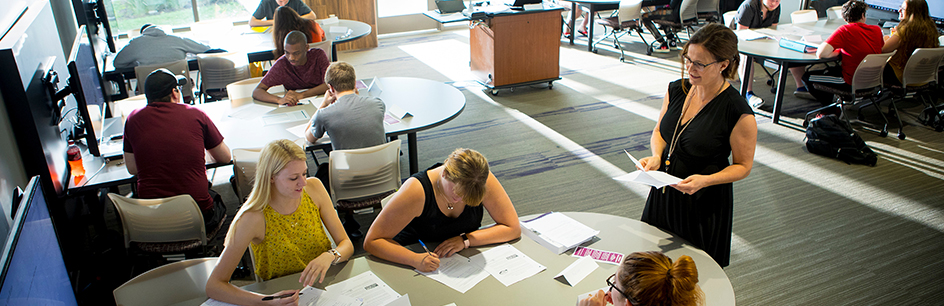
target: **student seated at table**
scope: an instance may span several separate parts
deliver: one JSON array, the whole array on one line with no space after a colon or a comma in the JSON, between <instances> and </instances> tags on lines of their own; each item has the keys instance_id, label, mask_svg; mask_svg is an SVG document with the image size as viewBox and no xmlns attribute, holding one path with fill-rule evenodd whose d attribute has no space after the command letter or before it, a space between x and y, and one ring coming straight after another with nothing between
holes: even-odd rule
<instances>
[{"instance_id":1,"label":"student seated at table","mask_svg":"<svg viewBox=\"0 0 944 306\"><path fill-rule=\"evenodd\" d=\"M364 249L377 257L397 263L408 265L424 272L435 271L439 266L439 258L448 257L461 250L474 246L506 242L520 237L521 230L514 206L497 178L489 171L487 160L478 151L460 148L451 153L443 164L438 164L409 178L393 196L372 224L365 238ZM417 243L421 239L424 243L441 242L431 253L411 251L403 246ZM497 224L487 228L479 229L483 215L483 207Z\"/></svg>"},{"instance_id":2,"label":"student seated at table","mask_svg":"<svg viewBox=\"0 0 944 306\"><path fill-rule=\"evenodd\" d=\"M268 143L261 151L252 190L247 201L241 207L227 233L224 243L225 247L216 266L212 272L206 286L207 295L215 300L240 305L260 304L264 295L246 291L229 283L232 274L249 245L254 259L255 273L265 280L301 272L298 288L322 282L327 271L331 266L349 259L354 249L343 228L328 193L317 179L307 177L308 169L304 150L293 142L283 139ZM284 290L273 295L295 294L288 298L273 300L270 304L294 303L298 297L295 290ZM327 234L338 244L333 250Z\"/></svg>"},{"instance_id":3,"label":"student seated at table","mask_svg":"<svg viewBox=\"0 0 944 306\"><path fill-rule=\"evenodd\" d=\"M276 9L280 7L289 7L306 19L315 20L316 16L312 10L301 0L261 0L257 8L250 18L249 25L250 27L273 26L273 20Z\"/></svg>"},{"instance_id":4,"label":"student seated at table","mask_svg":"<svg viewBox=\"0 0 944 306\"><path fill-rule=\"evenodd\" d=\"M894 85L901 85L904 67L916 48L935 48L939 46L938 32L934 22L930 19L928 5L925 0L904 0L899 9L900 23L892 30L891 35L885 37L885 42L882 48L882 53L892 52L894 50L899 50L890 59L884 71L883 83Z\"/></svg>"},{"instance_id":5,"label":"student seated at table","mask_svg":"<svg viewBox=\"0 0 944 306\"><path fill-rule=\"evenodd\" d=\"M746 0L738 7L736 18L737 30L768 28L777 26L780 18L780 0ZM797 85L794 95L806 99L812 99L802 80L802 76L805 72L805 68L801 66L789 68L790 73L792 74ZM747 98L750 105L754 108L759 108L764 104L764 100L753 93L753 79L754 71L752 70L751 75L746 78L742 75L740 80L748 82L748 89ZM741 55L741 63L748 64L745 55ZM763 65L764 59L756 59L755 62ZM743 74L742 69L738 69L739 74Z\"/></svg>"},{"instance_id":6,"label":"student seated at table","mask_svg":"<svg viewBox=\"0 0 944 306\"><path fill-rule=\"evenodd\" d=\"M686 255L681 256L674 262L668 256L658 251L635 252L626 256L615 274L611 275L606 281L609 286L607 291L600 290L580 300L577 306L602 306L608 303L619 306L638 305L656 305L691 306L704 304L704 294L698 285L698 271L692 258Z\"/></svg>"},{"instance_id":7,"label":"student seated at table","mask_svg":"<svg viewBox=\"0 0 944 306\"><path fill-rule=\"evenodd\" d=\"M137 176L137 190L135 196L144 199L163 198L185 194L189 194L198 204L202 212L207 232L220 226L226 214L226 209L221 197L211 189L206 174L206 152L216 161L225 163L231 160L230 151L212 120L201 110L182 103L181 93L178 87L186 82L182 76L176 76L168 70L162 68L150 73L143 84L148 105L132 112L127 117L124 128L123 141L124 162L129 173Z\"/></svg>"},{"instance_id":8,"label":"student seated at table","mask_svg":"<svg viewBox=\"0 0 944 306\"><path fill-rule=\"evenodd\" d=\"M300 31L305 34L308 39L308 43L320 42L325 40L325 33L318 23L313 20L305 19L299 16L292 8L285 6L277 8L275 14L273 27L272 25L273 40L275 47L273 51L275 57L278 58L284 54L283 42L287 34L292 31Z\"/></svg>"},{"instance_id":9,"label":"student seated at table","mask_svg":"<svg viewBox=\"0 0 944 306\"><path fill-rule=\"evenodd\" d=\"M273 65L253 91L252 96L255 100L283 105L296 105L300 100L325 93L328 87L324 82L325 71L330 63L324 50L317 48L309 49L306 35L299 31L291 31L285 36L284 45L285 54L276 60ZM283 97L279 97L267 92L268 88L282 84L286 91ZM302 89L305 91L295 91Z\"/></svg>"},{"instance_id":10,"label":"student seated at table","mask_svg":"<svg viewBox=\"0 0 944 306\"><path fill-rule=\"evenodd\" d=\"M814 83L846 91L850 90L852 79L856 69L860 63L867 55L881 53L884 43L882 30L879 26L865 24L867 4L860 0L851 0L842 6L842 15L844 20L849 23L840 27L825 41L819 46L816 54L818 58L831 58L841 55L841 69L832 69L828 68L824 70L810 71L803 76L803 80L812 95L820 102L826 104L833 102L833 94L822 90L816 89Z\"/></svg>"},{"instance_id":11,"label":"student seated at table","mask_svg":"<svg viewBox=\"0 0 944 306\"><path fill-rule=\"evenodd\" d=\"M140 65L152 65L166 63L185 59L188 53L196 54L205 53L212 49L208 45L195 41L189 38L183 38L178 36L166 34L162 28L158 26L150 24L144 24L140 30L141 35L134 38L118 52L114 59L114 68L131 68Z\"/></svg>"},{"instance_id":12,"label":"student seated at table","mask_svg":"<svg viewBox=\"0 0 944 306\"><path fill-rule=\"evenodd\" d=\"M324 100L318 110L312 117L304 134L308 142L314 143L327 133L331 138L332 149L337 150L359 149L386 143L384 123L385 105L379 98L358 96L356 86L357 79L353 66L345 62L337 62L328 67L324 80L328 87ZM326 187L330 186L328 178L328 162L320 164L316 175Z\"/></svg>"}]
</instances>

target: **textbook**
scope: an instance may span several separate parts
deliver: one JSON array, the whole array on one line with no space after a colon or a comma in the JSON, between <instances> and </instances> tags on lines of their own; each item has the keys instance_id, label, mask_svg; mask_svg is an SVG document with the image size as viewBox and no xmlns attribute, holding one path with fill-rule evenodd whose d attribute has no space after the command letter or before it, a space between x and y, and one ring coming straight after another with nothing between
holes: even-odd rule
<instances>
[{"instance_id":1,"label":"textbook","mask_svg":"<svg viewBox=\"0 0 944 306\"><path fill-rule=\"evenodd\" d=\"M520 221L523 233L534 241L538 243L556 254L560 254L581 244L591 239L600 232L591 228L559 212L551 212L540 215L536 218L525 221Z\"/></svg>"},{"instance_id":2,"label":"textbook","mask_svg":"<svg viewBox=\"0 0 944 306\"><path fill-rule=\"evenodd\" d=\"M779 42L780 46L784 48L799 52L806 53L814 53L818 50L818 45L808 42L798 41L785 38L781 38Z\"/></svg>"}]
</instances>

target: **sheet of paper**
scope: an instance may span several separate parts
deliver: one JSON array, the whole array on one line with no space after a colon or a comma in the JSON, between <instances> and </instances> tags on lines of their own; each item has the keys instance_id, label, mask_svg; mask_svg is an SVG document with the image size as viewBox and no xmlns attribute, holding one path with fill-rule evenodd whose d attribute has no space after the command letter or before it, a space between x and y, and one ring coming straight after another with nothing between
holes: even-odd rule
<instances>
[{"instance_id":1,"label":"sheet of paper","mask_svg":"<svg viewBox=\"0 0 944 306\"><path fill-rule=\"evenodd\" d=\"M387 107L387 112L395 116L396 118L401 119L405 118L407 116L412 116L410 113L405 110L394 103L390 102L388 102Z\"/></svg>"},{"instance_id":2,"label":"sheet of paper","mask_svg":"<svg viewBox=\"0 0 944 306\"><path fill-rule=\"evenodd\" d=\"M388 306L411 306L411 305L408 294L405 294L387 304L385 305Z\"/></svg>"},{"instance_id":3,"label":"sheet of paper","mask_svg":"<svg viewBox=\"0 0 944 306\"><path fill-rule=\"evenodd\" d=\"M388 125L392 125L402 122L398 118L388 112L389 113L385 113L384 118L384 123Z\"/></svg>"},{"instance_id":4,"label":"sheet of paper","mask_svg":"<svg viewBox=\"0 0 944 306\"><path fill-rule=\"evenodd\" d=\"M813 43L821 43L823 40L821 35L807 35L802 37L802 40L806 42Z\"/></svg>"},{"instance_id":5,"label":"sheet of paper","mask_svg":"<svg viewBox=\"0 0 944 306\"><path fill-rule=\"evenodd\" d=\"M497 279L507 287L517 282L532 276L546 269L546 267L538 263L510 244L504 244L475 255L470 258L474 264L481 266L486 271Z\"/></svg>"},{"instance_id":6,"label":"sheet of paper","mask_svg":"<svg viewBox=\"0 0 944 306\"><path fill-rule=\"evenodd\" d=\"M750 29L743 29L745 30L741 30L735 31L735 33L739 39L747 40L748 41L766 38L769 36Z\"/></svg>"},{"instance_id":7,"label":"sheet of paper","mask_svg":"<svg viewBox=\"0 0 944 306\"><path fill-rule=\"evenodd\" d=\"M428 272L418 272L443 284L463 294L490 275L479 265L473 263L467 258L455 253L452 257L440 258L440 266L436 271Z\"/></svg>"},{"instance_id":8,"label":"sheet of paper","mask_svg":"<svg viewBox=\"0 0 944 306\"><path fill-rule=\"evenodd\" d=\"M344 26L332 26L330 27L329 28L329 33L336 34L342 34L347 32L348 30L348 28Z\"/></svg>"},{"instance_id":9,"label":"sheet of paper","mask_svg":"<svg viewBox=\"0 0 944 306\"><path fill-rule=\"evenodd\" d=\"M574 286L600 266L592 259L588 257L580 257L556 276L553 278L559 279L572 286Z\"/></svg>"},{"instance_id":10,"label":"sheet of paper","mask_svg":"<svg viewBox=\"0 0 944 306\"><path fill-rule=\"evenodd\" d=\"M682 179L673 176L661 171L650 171L646 172L639 170L613 178L616 180L639 183L659 188L669 185L673 185L679 183Z\"/></svg>"},{"instance_id":11,"label":"sheet of paper","mask_svg":"<svg viewBox=\"0 0 944 306\"><path fill-rule=\"evenodd\" d=\"M355 83L355 88L358 89L363 89L367 88L367 85L361 80L357 80L356 85Z\"/></svg>"},{"instance_id":12,"label":"sheet of paper","mask_svg":"<svg viewBox=\"0 0 944 306\"><path fill-rule=\"evenodd\" d=\"M363 299L350 297L341 295L339 296L330 296L326 294L319 299L310 304L303 304L300 300L298 304L300 306L361 306L365 305Z\"/></svg>"},{"instance_id":13,"label":"sheet of paper","mask_svg":"<svg viewBox=\"0 0 944 306\"><path fill-rule=\"evenodd\" d=\"M374 77L368 87L368 96L373 97L379 97L382 92L382 89L379 81L377 77Z\"/></svg>"},{"instance_id":14,"label":"sheet of paper","mask_svg":"<svg viewBox=\"0 0 944 306\"><path fill-rule=\"evenodd\" d=\"M299 110L297 111L293 111L263 116L263 120L266 125L270 125L286 123L304 120L307 120L311 117L303 110Z\"/></svg>"},{"instance_id":15,"label":"sheet of paper","mask_svg":"<svg viewBox=\"0 0 944 306\"><path fill-rule=\"evenodd\" d=\"M587 257L597 261L617 265L621 264L625 255L620 253L599 250L588 248L581 247L577 247L572 255L572 256L577 257Z\"/></svg>"},{"instance_id":16,"label":"sheet of paper","mask_svg":"<svg viewBox=\"0 0 944 306\"><path fill-rule=\"evenodd\" d=\"M641 169L643 168L640 162L635 158L627 151L624 149L625 154L632 160L637 169Z\"/></svg>"},{"instance_id":17,"label":"sheet of paper","mask_svg":"<svg viewBox=\"0 0 944 306\"><path fill-rule=\"evenodd\" d=\"M299 293L298 305L305 306L315 305L317 301L321 300L321 296L326 292L324 290L308 286L305 286Z\"/></svg>"},{"instance_id":18,"label":"sheet of paper","mask_svg":"<svg viewBox=\"0 0 944 306\"><path fill-rule=\"evenodd\" d=\"M528 229L536 232L546 239L550 239L569 248L588 240L600 232L593 229L563 214L555 212L526 223Z\"/></svg>"},{"instance_id":19,"label":"sheet of paper","mask_svg":"<svg viewBox=\"0 0 944 306\"><path fill-rule=\"evenodd\" d=\"M240 107L234 110L228 116L232 118L248 120L254 119L262 116L275 108L256 104L257 103L252 103L247 105Z\"/></svg>"},{"instance_id":20,"label":"sheet of paper","mask_svg":"<svg viewBox=\"0 0 944 306\"><path fill-rule=\"evenodd\" d=\"M211 298L202 303L201 306L237 306L237 305L219 301Z\"/></svg>"},{"instance_id":21,"label":"sheet of paper","mask_svg":"<svg viewBox=\"0 0 944 306\"><path fill-rule=\"evenodd\" d=\"M300 138L304 138L306 137L305 132L308 127L308 123L307 122L302 124L288 128L286 130L296 136Z\"/></svg>"},{"instance_id":22,"label":"sheet of paper","mask_svg":"<svg viewBox=\"0 0 944 306\"><path fill-rule=\"evenodd\" d=\"M364 305L384 305L400 297L401 296L370 271L368 271L343 281L329 286L324 289L328 292L324 295L330 297L341 296L345 296L362 299Z\"/></svg>"}]
</instances>

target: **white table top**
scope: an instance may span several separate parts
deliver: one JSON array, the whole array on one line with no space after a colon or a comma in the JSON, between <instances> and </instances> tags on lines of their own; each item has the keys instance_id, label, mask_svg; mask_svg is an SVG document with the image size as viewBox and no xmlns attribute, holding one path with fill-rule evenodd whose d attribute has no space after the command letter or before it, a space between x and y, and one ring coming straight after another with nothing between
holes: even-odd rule
<instances>
[{"instance_id":1,"label":"white table top","mask_svg":"<svg viewBox=\"0 0 944 306\"><path fill-rule=\"evenodd\" d=\"M779 41L772 39L762 39L747 41L739 38L738 45L738 51L743 54L778 61L788 61L792 63L812 63L828 61L832 61L836 59L818 59L815 53L803 53L785 48L779 46ZM833 20L822 20L815 22L789 24L789 26L811 31L816 35L820 35L824 42L836 29L847 23L845 21L832 19ZM797 36L793 38L799 39Z\"/></svg>"}]
</instances>

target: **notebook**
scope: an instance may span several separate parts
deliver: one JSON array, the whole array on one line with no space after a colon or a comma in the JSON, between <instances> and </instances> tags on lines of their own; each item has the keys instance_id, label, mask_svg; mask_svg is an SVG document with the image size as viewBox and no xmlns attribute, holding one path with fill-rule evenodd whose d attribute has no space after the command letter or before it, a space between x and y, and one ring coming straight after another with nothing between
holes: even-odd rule
<instances>
[{"instance_id":1,"label":"notebook","mask_svg":"<svg viewBox=\"0 0 944 306\"><path fill-rule=\"evenodd\" d=\"M437 0L436 3L438 10L440 14L448 14L460 12L466 8L464 2L461 0Z\"/></svg>"}]
</instances>

